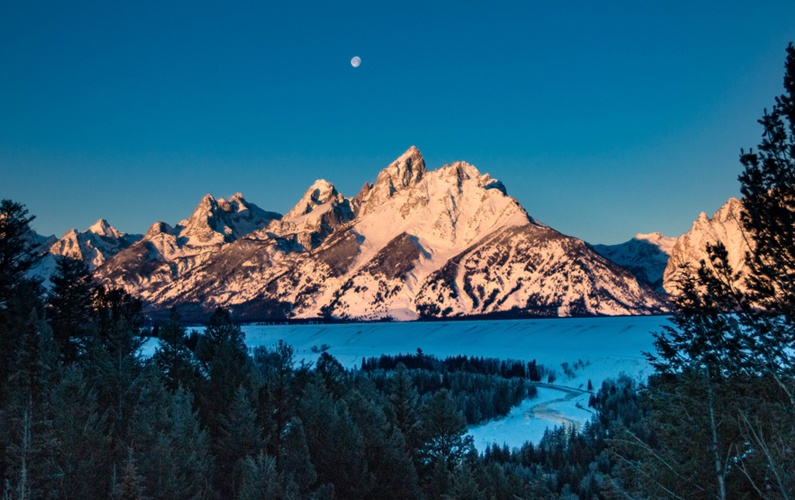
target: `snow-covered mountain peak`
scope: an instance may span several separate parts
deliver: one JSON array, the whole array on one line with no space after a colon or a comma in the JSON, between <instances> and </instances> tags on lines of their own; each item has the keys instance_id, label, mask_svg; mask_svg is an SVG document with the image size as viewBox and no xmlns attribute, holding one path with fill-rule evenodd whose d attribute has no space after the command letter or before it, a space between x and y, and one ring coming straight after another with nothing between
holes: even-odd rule
<instances>
[{"instance_id":1,"label":"snow-covered mountain peak","mask_svg":"<svg viewBox=\"0 0 795 500\"><path fill-rule=\"evenodd\" d=\"M236 193L229 201L222 198L216 200L212 195L208 194L204 196L190 217L178 223L177 229L183 242L193 246L219 245L233 241L238 238L264 227L273 220L281 218L279 214L265 211L252 203L247 202L240 193Z\"/></svg>"},{"instance_id":2,"label":"snow-covered mountain peak","mask_svg":"<svg viewBox=\"0 0 795 500\"><path fill-rule=\"evenodd\" d=\"M473 179L477 181L477 186L486 189L496 189L507 196L507 190L502 182L493 178L487 173L481 174L475 166L463 161L458 161L448 165L443 166L440 170L440 175L444 177L451 177L460 181Z\"/></svg>"},{"instance_id":3,"label":"snow-covered mountain peak","mask_svg":"<svg viewBox=\"0 0 795 500\"><path fill-rule=\"evenodd\" d=\"M292 220L312 212L315 208L336 199L341 198L333 184L323 179L318 179L309 187L301 199L284 217L285 220Z\"/></svg>"},{"instance_id":4,"label":"snow-covered mountain peak","mask_svg":"<svg viewBox=\"0 0 795 500\"><path fill-rule=\"evenodd\" d=\"M466 180L475 178L480 179L481 175L475 166L463 161L457 161L450 165L443 166L440 170L440 174L444 176L451 176L459 180Z\"/></svg>"},{"instance_id":5,"label":"snow-covered mountain peak","mask_svg":"<svg viewBox=\"0 0 795 500\"><path fill-rule=\"evenodd\" d=\"M711 228L715 225L724 225L728 224L739 227L741 214L743 207L742 202L736 198L732 197L710 217L705 212L701 212L693 224L689 233L695 231L702 231L712 232Z\"/></svg>"},{"instance_id":6,"label":"snow-covered mountain peak","mask_svg":"<svg viewBox=\"0 0 795 500\"><path fill-rule=\"evenodd\" d=\"M672 250L671 258L665 271L664 286L666 291L671 294L678 294L678 283L682 275L681 267L686 266L696 270L702 260L709 261L706 249L707 244L714 244L720 241L724 244L728 252L729 263L735 272L745 273L745 254L749 249L749 243L744 234L741 221L741 215L743 208L742 202L736 198L731 198L710 217L702 212L693 224L690 230L678 238ZM737 284L741 289L744 284Z\"/></svg>"},{"instance_id":7,"label":"snow-covered mountain peak","mask_svg":"<svg viewBox=\"0 0 795 500\"><path fill-rule=\"evenodd\" d=\"M597 244L591 246L595 251L604 257L618 264L633 273L640 281L644 282L659 291L663 292L663 277L676 239L665 236L658 232L653 232L648 234L638 233L631 239L623 243L612 245Z\"/></svg>"},{"instance_id":8,"label":"snow-covered mountain peak","mask_svg":"<svg viewBox=\"0 0 795 500\"><path fill-rule=\"evenodd\" d=\"M397 193L414 187L423 179L426 173L426 165L421 153L415 146L411 147L388 166L380 172L375 183L361 199L366 203L363 210L368 213L374 206L382 204Z\"/></svg>"},{"instance_id":9,"label":"snow-covered mountain peak","mask_svg":"<svg viewBox=\"0 0 795 500\"><path fill-rule=\"evenodd\" d=\"M107 260L140 239L141 235L130 235L118 231L104 219L100 219L85 231L79 232L73 228L66 232L62 238L48 242L48 251L51 255L46 258L47 262L43 264L43 268L49 268L51 273L55 263L54 256L66 256L84 261L88 266L92 270L101 265Z\"/></svg>"},{"instance_id":10,"label":"snow-covered mountain peak","mask_svg":"<svg viewBox=\"0 0 795 500\"><path fill-rule=\"evenodd\" d=\"M742 203L739 199L732 197L719 209L715 213L712 220L717 220L723 222L730 221L739 221L743 207Z\"/></svg>"},{"instance_id":11,"label":"snow-covered mountain peak","mask_svg":"<svg viewBox=\"0 0 795 500\"><path fill-rule=\"evenodd\" d=\"M211 194L207 194L201 200L190 217L179 222L177 227L181 228L180 235L188 238L191 244L209 244L222 243L224 239L223 231L220 232L216 230L216 217L219 211L218 201Z\"/></svg>"},{"instance_id":12,"label":"snow-covered mountain peak","mask_svg":"<svg viewBox=\"0 0 795 500\"><path fill-rule=\"evenodd\" d=\"M677 238L668 237L658 232L653 232L651 233L637 233L633 238L634 240L647 242L655 246L666 255L670 255Z\"/></svg>"},{"instance_id":13,"label":"snow-covered mountain peak","mask_svg":"<svg viewBox=\"0 0 795 500\"><path fill-rule=\"evenodd\" d=\"M154 222L150 227L146 234L145 233L144 239L148 240L159 234L170 234L173 232L173 228L165 222Z\"/></svg>"},{"instance_id":14,"label":"snow-covered mountain peak","mask_svg":"<svg viewBox=\"0 0 795 500\"><path fill-rule=\"evenodd\" d=\"M314 182L285 217L265 212L244 200L239 193L226 200L205 196L190 216L173 229L161 222L151 227L146 240L127 248L98 270L99 279L123 286L159 309L182 303L211 308L221 304L243 314L263 317L291 315L308 318L327 316L374 319L389 316L400 319L467 314L637 314L663 310L659 298L627 272L595 254L583 243L535 222L498 180L462 160L429 172L418 148L413 146L380 172L374 184L366 183L356 198L346 198L324 179Z\"/></svg>"},{"instance_id":15,"label":"snow-covered mountain peak","mask_svg":"<svg viewBox=\"0 0 795 500\"><path fill-rule=\"evenodd\" d=\"M88 228L88 231L97 235L112 238L120 238L123 234L121 233L107 222L104 218L101 218L93 225Z\"/></svg>"}]
</instances>

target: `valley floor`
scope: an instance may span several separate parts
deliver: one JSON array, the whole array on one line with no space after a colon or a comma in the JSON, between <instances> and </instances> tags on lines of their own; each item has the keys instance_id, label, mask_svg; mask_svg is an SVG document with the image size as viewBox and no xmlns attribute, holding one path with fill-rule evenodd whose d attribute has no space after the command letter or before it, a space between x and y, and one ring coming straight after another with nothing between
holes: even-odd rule
<instances>
[{"instance_id":1,"label":"valley floor","mask_svg":"<svg viewBox=\"0 0 795 500\"><path fill-rule=\"evenodd\" d=\"M512 409L508 416L469 428L469 434L473 436L475 447L482 453L490 444L507 445L511 448L518 448L527 441L538 443L548 428L564 425L578 430L591 418L592 414L587 405L591 393L561 387L544 386L538 388L538 397L526 401Z\"/></svg>"},{"instance_id":2,"label":"valley floor","mask_svg":"<svg viewBox=\"0 0 795 500\"><path fill-rule=\"evenodd\" d=\"M588 407L589 383L596 391L604 380L624 373L638 380L644 380L654 371L641 353L654 351L652 332L659 331L667 322L667 316L634 316L628 317L566 318L519 320L497 320L369 323L294 325L243 325L247 345L272 347L282 340L294 347L297 361L314 362L325 349L347 368L360 368L362 359L382 355L409 354L421 349L424 353L441 358L456 355L479 356L487 358L533 360L555 372L553 380L545 379L539 387L538 398L524 401L505 418L470 428L477 448L482 451L489 442L519 447L524 441L538 442L546 428L564 424L580 427L592 416ZM145 348L145 355L153 352L157 342L149 342Z\"/></svg>"}]
</instances>

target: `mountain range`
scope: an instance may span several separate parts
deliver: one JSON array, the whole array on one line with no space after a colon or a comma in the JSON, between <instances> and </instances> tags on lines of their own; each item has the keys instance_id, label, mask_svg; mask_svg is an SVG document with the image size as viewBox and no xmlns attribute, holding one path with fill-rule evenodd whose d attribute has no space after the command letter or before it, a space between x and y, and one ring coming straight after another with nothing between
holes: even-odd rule
<instances>
[{"instance_id":1,"label":"mountain range","mask_svg":"<svg viewBox=\"0 0 795 500\"><path fill-rule=\"evenodd\" d=\"M620 245L592 245L554 230L530 216L500 181L462 161L429 171L419 150L413 146L384 169L354 197L345 197L329 181L317 180L286 215L263 210L237 193L227 200L206 194L190 216L174 225L155 221L144 236L123 234L101 219L85 232L69 231L62 238L45 241L50 254L38 271L43 278L52 270L55 255L65 255L85 260L100 283L123 288L144 301L150 314L158 314L175 306L188 318L201 318L217 306L228 307L242 319L250 321L291 318L318 319L400 320L478 316L559 316L660 314L669 310L665 293L674 279L673 262L698 258L698 245L712 237L736 236L733 229L719 230L731 224L731 216L700 217L690 232L675 240L656 233L640 234Z\"/></svg>"}]
</instances>

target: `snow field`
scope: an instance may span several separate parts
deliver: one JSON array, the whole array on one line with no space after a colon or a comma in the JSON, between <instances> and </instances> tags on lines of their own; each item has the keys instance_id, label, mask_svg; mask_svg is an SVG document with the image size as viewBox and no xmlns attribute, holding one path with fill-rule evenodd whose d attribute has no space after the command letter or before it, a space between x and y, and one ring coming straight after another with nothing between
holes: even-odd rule
<instances>
[{"instance_id":1,"label":"snow field","mask_svg":"<svg viewBox=\"0 0 795 500\"><path fill-rule=\"evenodd\" d=\"M539 398L525 401L505 418L470 428L477 447L481 451L490 443L506 444L516 448L526 441L538 442L546 429L565 422L580 426L590 419L588 381L597 391L603 381L623 373L643 381L654 371L641 353L654 352L652 332L660 331L668 318L660 316L628 316L618 317L412 322L394 322L304 325L243 325L247 345L251 348L263 346L273 349L281 339L295 348L296 361L315 362L324 348L347 368L359 368L363 358L418 352L418 348L427 354L441 358L458 355L533 361L555 372L554 387L546 386L539 387ZM143 354L150 357L158 342L149 341L144 348ZM564 373L563 362L569 366L568 374Z\"/></svg>"}]
</instances>

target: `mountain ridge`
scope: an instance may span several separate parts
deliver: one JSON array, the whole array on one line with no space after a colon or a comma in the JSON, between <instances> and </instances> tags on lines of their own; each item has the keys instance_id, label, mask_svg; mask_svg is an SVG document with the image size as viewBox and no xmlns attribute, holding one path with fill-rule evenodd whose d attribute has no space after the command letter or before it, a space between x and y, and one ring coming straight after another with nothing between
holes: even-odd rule
<instances>
[{"instance_id":1,"label":"mountain ridge","mask_svg":"<svg viewBox=\"0 0 795 500\"><path fill-rule=\"evenodd\" d=\"M200 314L219 306L231 308L248 320L283 318L390 319L408 320L421 318L500 314L546 316L646 314L666 312L667 300L629 272L599 254L581 240L560 233L531 217L500 181L462 160L428 171L421 153L414 145L381 170L373 184L366 182L354 197L345 197L328 180L316 180L285 216L260 209L238 193L227 199L205 195L190 216L172 226L164 222L154 222L146 234L97 265L94 274L100 283L121 287L145 301L148 311L156 313L177 306ZM111 230L98 221L93 230L100 232Z\"/></svg>"}]
</instances>

